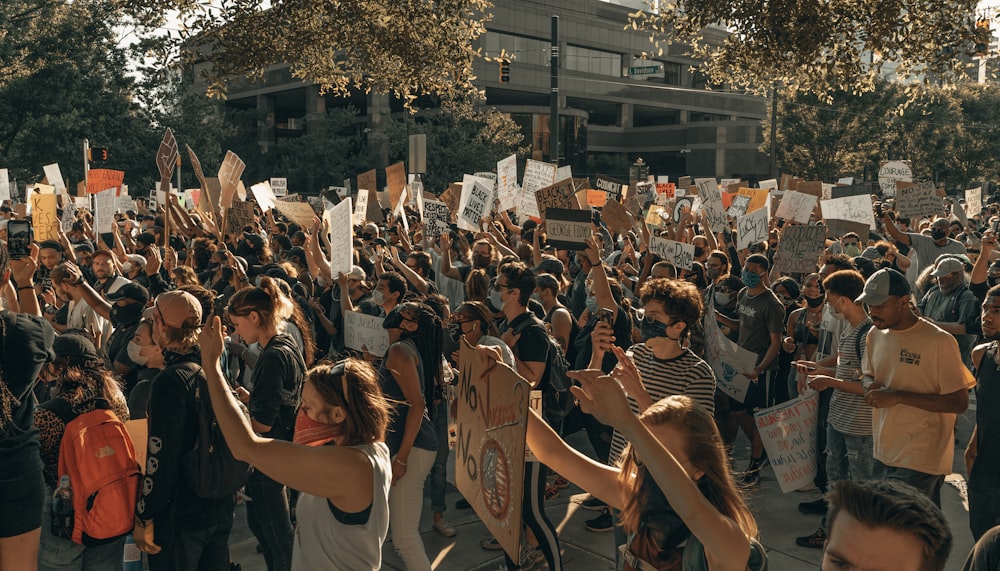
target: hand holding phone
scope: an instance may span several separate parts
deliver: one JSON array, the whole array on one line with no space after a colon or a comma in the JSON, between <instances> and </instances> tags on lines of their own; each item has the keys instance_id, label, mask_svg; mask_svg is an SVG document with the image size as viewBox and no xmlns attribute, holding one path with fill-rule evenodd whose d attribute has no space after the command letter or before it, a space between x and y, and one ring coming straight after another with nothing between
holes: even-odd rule
<instances>
[{"instance_id":1,"label":"hand holding phone","mask_svg":"<svg viewBox=\"0 0 1000 571\"><path fill-rule=\"evenodd\" d=\"M8 223L8 240L7 244L11 259L20 259L26 257L30 254L30 247L33 240L33 234L31 224L25 220L10 220Z\"/></svg>"}]
</instances>

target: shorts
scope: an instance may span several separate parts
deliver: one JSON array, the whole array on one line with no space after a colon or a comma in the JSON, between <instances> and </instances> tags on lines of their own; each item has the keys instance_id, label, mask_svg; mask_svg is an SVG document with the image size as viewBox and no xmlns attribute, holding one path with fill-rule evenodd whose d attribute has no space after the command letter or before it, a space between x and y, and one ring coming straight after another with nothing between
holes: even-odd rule
<instances>
[{"instance_id":1,"label":"shorts","mask_svg":"<svg viewBox=\"0 0 1000 571\"><path fill-rule=\"evenodd\" d=\"M757 382L749 382L748 389L744 401L740 402L730 397L729 398L729 409L732 411L753 411L757 409L762 409L767 407L768 400L774 389L774 381L777 375L777 370L769 370L761 373Z\"/></svg>"},{"instance_id":2,"label":"shorts","mask_svg":"<svg viewBox=\"0 0 1000 571\"><path fill-rule=\"evenodd\" d=\"M45 487L41 470L31 472L15 480L10 480L0 483L0 515L0 538L14 537L40 528L45 494Z\"/></svg>"}]
</instances>

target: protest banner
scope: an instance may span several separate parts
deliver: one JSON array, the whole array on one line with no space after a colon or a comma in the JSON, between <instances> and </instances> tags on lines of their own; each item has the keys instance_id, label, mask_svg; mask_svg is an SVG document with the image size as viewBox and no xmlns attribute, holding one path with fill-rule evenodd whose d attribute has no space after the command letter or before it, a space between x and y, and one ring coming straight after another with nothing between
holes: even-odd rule
<instances>
[{"instance_id":1,"label":"protest banner","mask_svg":"<svg viewBox=\"0 0 1000 571\"><path fill-rule=\"evenodd\" d=\"M313 220L316 214L312 207L307 203L284 200L275 200L274 204L276 209L293 222L297 224L304 229L312 228L313 224Z\"/></svg>"},{"instance_id":2,"label":"protest banner","mask_svg":"<svg viewBox=\"0 0 1000 571\"><path fill-rule=\"evenodd\" d=\"M965 190L965 209L966 215L970 218L981 214L983 209L982 204L982 187L977 187L975 188Z\"/></svg>"},{"instance_id":3,"label":"protest banner","mask_svg":"<svg viewBox=\"0 0 1000 571\"><path fill-rule=\"evenodd\" d=\"M765 190L742 187L737 191L737 196L749 196L750 200L747 206L745 213L750 213L764 207L769 195L769 191Z\"/></svg>"},{"instance_id":4,"label":"protest banner","mask_svg":"<svg viewBox=\"0 0 1000 571\"><path fill-rule=\"evenodd\" d=\"M59 166L56 162L52 164L46 165L43 168L44 173L49 185L55 187L57 194L61 194L67 191L67 189Z\"/></svg>"},{"instance_id":5,"label":"protest banner","mask_svg":"<svg viewBox=\"0 0 1000 571\"><path fill-rule=\"evenodd\" d=\"M856 184L835 186L831 189L830 198L834 199L846 197L850 196L867 195L873 194L874 190L871 183L864 182Z\"/></svg>"},{"instance_id":6,"label":"protest banner","mask_svg":"<svg viewBox=\"0 0 1000 571\"><path fill-rule=\"evenodd\" d=\"M457 221L460 228L475 232L481 231L480 223L482 219L488 216L492 210L494 193L489 185L489 181L478 177L466 175L468 184L463 181L463 190L462 203Z\"/></svg>"},{"instance_id":7,"label":"protest banner","mask_svg":"<svg viewBox=\"0 0 1000 571\"><path fill-rule=\"evenodd\" d=\"M577 209L579 205L575 198L575 192L573 180L570 178L558 182L552 185L539 189L535 193L535 198L538 208L538 215L542 220L546 220L546 210L550 208Z\"/></svg>"},{"instance_id":8,"label":"protest banner","mask_svg":"<svg viewBox=\"0 0 1000 571\"><path fill-rule=\"evenodd\" d=\"M517 177L517 169L516 154L512 154L504 159L497 162L497 197L500 202L499 209L503 211L515 209L517 205L518 194Z\"/></svg>"},{"instance_id":9,"label":"protest banner","mask_svg":"<svg viewBox=\"0 0 1000 571\"><path fill-rule=\"evenodd\" d=\"M107 169L90 169L87 178L87 194L96 194L105 190L119 187L123 184L125 172Z\"/></svg>"},{"instance_id":10,"label":"protest banner","mask_svg":"<svg viewBox=\"0 0 1000 571\"><path fill-rule=\"evenodd\" d=\"M10 186L8 169L0 169L0 202L7 200L11 200L12 198Z\"/></svg>"},{"instance_id":11,"label":"protest banner","mask_svg":"<svg viewBox=\"0 0 1000 571\"><path fill-rule=\"evenodd\" d=\"M625 233L632 229L633 225L633 219L625 207L616 201L608 201L603 208L601 214L601 218L608 227L611 232L618 232Z\"/></svg>"},{"instance_id":12,"label":"protest banner","mask_svg":"<svg viewBox=\"0 0 1000 571\"><path fill-rule=\"evenodd\" d=\"M655 189L656 193L660 196L664 196L668 199L671 199L675 197L678 189L674 183L664 182L659 182L655 184Z\"/></svg>"},{"instance_id":13,"label":"protest banner","mask_svg":"<svg viewBox=\"0 0 1000 571\"><path fill-rule=\"evenodd\" d=\"M385 168L386 180L390 200L388 206L391 210L395 210L400 200L403 189L406 185L406 172L405 163L401 161L389 166Z\"/></svg>"},{"instance_id":14,"label":"protest banner","mask_svg":"<svg viewBox=\"0 0 1000 571\"><path fill-rule=\"evenodd\" d=\"M449 213L453 220L455 217L459 207L462 188L462 183L452 183L439 197L440 201L445 203L448 207Z\"/></svg>"},{"instance_id":15,"label":"protest banner","mask_svg":"<svg viewBox=\"0 0 1000 571\"><path fill-rule=\"evenodd\" d=\"M443 232L447 232L450 219L450 213L447 204L439 201L429 200L424 200L425 218L424 224L425 232L429 237L437 237Z\"/></svg>"},{"instance_id":16,"label":"protest banner","mask_svg":"<svg viewBox=\"0 0 1000 571\"><path fill-rule=\"evenodd\" d=\"M287 182L287 178L269 178L269 184L271 189L275 197L287 196L288 192Z\"/></svg>"},{"instance_id":17,"label":"protest banner","mask_svg":"<svg viewBox=\"0 0 1000 571\"><path fill-rule=\"evenodd\" d=\"M751 370L756 366L757 355L741 347L726 337L715 319L705 320L704 350L705 354L705 359L715 374L718 389L723 393L739 402L744 402L748 390L750 381L743 373ZM714 311L714 301L709 300L709 309L705 312Z\"/></svg>"},{"instance_id":18,"label":"protest banner","mask_svg":"<svg viewBox=\"0 0 1000 571\"><path fill-rule=\"evenodd\" d=\"M751 198L751 197L744 195L738 195L733 198L727 211L728 215L733 218L738 218L747 213Z\"/></svg>"},{"instance_id":19,"label":"protest banner","mask_svg":"<svg viewBox=\"0 0 1000 571\"><path fill-rule=\"evenodd\" d=\"M251 191L261 209L265 213L274 208L276 197L270 184L269 181L263 181L251 186Z\"/></svg>"},{"instance_id":20,"label":"protest banner","mask_svg":"<svg viewBox=\"0 0 1000 571\"><path fill-rule=\"evenodd\" d=\"M254 221L254 203L245 201L234 200L229 208L226 209L225 216L228 225L226 231L233 234L242 234L247 226L252 226ZM306 204L302 204L307 208L312 209Z\"/></svg>"},{"instance_id":21,"label":"protest banner","mask_svg":"<svg viewBox=\"0 0 1000 571\"><path fill-rule=\"evenodd\" d=\"M654 236L650 238L649 247L649 251L678 268L691 269L694 258L695 247L693 244L683 243Z\"/></svg>"},{"instance_id":22,"label":"protest banner","mask_svg":"<svg viewBox=\"0 0 1000 571\"><path fill-rule=\"evenodd\" d=\"M356 226L364 225L368 206L369 193L369 189L362 189L358 191L357 202L352 217L352 224Z\"/></svg>"},{"instance_id":23,"label":"protest banner","mask_svg":"<svg viewBox=\"0 0 1000 571\"><path fill-rule=\"evenodd\" d=\"M324 210L324 219L328 226L330 246L330 260L332 273L331 278L335 280L340 273L348 274L351 270L353 263L353 227L351 223L352 211L352 199L348 197L332 207Z\"/></svg>"},{"instance_id":24,"label":"protest banner","mask_svg":"<svg viewBox=\"0 0 1000 571\"><path fill-rule=\"evenodd\" d=\"M768 240L769 224L770 213L768 208L761 208L738 218L738 238L737 249L748 248L750 244L760 243Z\"/></svg>"},{"instance_id":25,"label":"protest banner","mask_svg":"<svg viewBox=\"0 0 1000 571\"><path fill-rule=\"evenodd\" d=\"M817 198L813 195L792 191L787 191L782 198L776 213L776 218L782 218L788 221L794 221L803 224L808 224L811 215L817 203Z\"/></svg>"},{"instance_id":26,"label":"protest banner","mask_svg":"<svg viewBox=\"0 0 1000 571\"><path fill-rule=\"evenodd\" d=\"M469 502L480 519L510 557L519 562L522 530L522 500L524 481L525 446L530 389L529 384L508 366L500 361L487 375L483 360L477 357L477 350L462 338L460 352L460 371L456 389L457 407L456 419L458 438L455 454L455 485Z\"/></svg>"},{"instance_id":27,"label":"protest banner","mask_svg":"<svg viewBox=\"0 0 1000 571\"><path fill-rule=\"evenodd\" d=\"M774 256L774 269L780 272L791 273L810 273L815 271L817 260L825 248L826 228L819 226L796 225L792 226L785 226L782 232L777 251Z\"/></svg>"},{"instance_id":28,"label":"protest banner","mask_svg":"<svg viewBox=\"0 0 1000 571\"><path fill-rule=\"evenodd\" d=\"M833 219L824 219L824 223L826 228L826 234L827 238L836 238L852 232L860 236L865 236L870 232L870 228L867 224L852 221Z\"/></svg>"},{"instance_id":29,"label":"protest banner","mask_svg":"<svg viewBox=\"0 0 1000 571\"><path fill-rule=\"evenodd\" d=\"M591 215L590 211L558 208L549 208L546 212L545 229L548 243L559 249L574 250L582 250L586 248L585 240L593 235L593 228Z\"/></svg>"},{"instance_id":30,"label":"protest banner","mask_svg":"<svg viewBox=\"0 0 1000 571\"><path fill-rule=\"evenodd\" d=\"M57 199L55 193L41 193L36 191L29 193L34 238L37 243L46 240L59 240L60 221L57 214Z\"/></svg>"},{"instance_id":31,"label":"protest banner","mask_svg":"<svg viewBox=\"0 0 1000 571\"><path fill-rule=\"evenodd\" d=\"M389 346L388 332L382 326L385 317L367 315L363 313L354 311L346 311L344 315L344 326L345 346L358 351L367 351L380 359L384 356Z\"/></svg>"},{"instance_id":32,"label":"protest banner","mask_svg":"<svg viewBox=\"0 0 1000 571\"><path fill-rule=\"evenodd\" d=\"M114 218L116 197L116 188L110 188L94 195L94 201L95 209L94 218L95 218L94 229L97 234L111 233L114 222Z\"/></svg>"},{"instance_id":33,"label":"protest banner","mask_svg":"<svg viewBox=\"0 0 1000 571\"><path fill-rule=\"evenodd\" d=\"M373 193L379 190L377 183L377 174L375 169L373 169L357 175L357 185L358 189L366 189Z\"/></svg>"},{"instance_id":34,"label":"protest banner","mask_svg":"<svg viewBox=\"0 0 1000 571\"><path fill-rule=\"evenodd\" d=\"M553 164L527 159L521 186L522 192L528 192L533 193L538 190L556 183L555 179L557 167Z\"/></svg>"},{"instance_id":35,"label":"protest banner","mask_svg":"<svg viewBox=\"0 0 1000 571\"><path fill-rule=\"evenodd\" d=\"M778 182L777 179L767 179L759 182L758 187L759 189L768 190L779 190Z\"/></svg>"},{"instance_id":36,"label":"protest banner","mask_svg":"<svg viewBox=\"0 0 1000 571\"><path fill-rule=\"evenodd\" d=\"M942 209L942 200L932 187L916 185L898 189L895 200L897 216L914 219L941 213Z\"/></svg>"},{"instance_id":37,"label":"protest banner","mask_svg":"<svg viewBox=\"0 0 1000 571\"><path fill-rule=\"evenodd\" d=\"M875 229L875 221L872 206L871 196L866 195L855 196L821 201L821 207L823 218L828 219L846 220L868 224L871 229Z\"/></svg>"},{"instance_id":38,"label":"protest banner","mask_svg":"<svg viewBox=\"0 0 1000 571\"><path fill-rule=\"evenodd\" d=\"M607 197L614 200L621 201L623 193L623 187L625 183L610 177L601 174L597 174L594 185L594 189L606 193Z\"/></svg>"},{"instance_id":39,"label":"protest banner","mask_svg":"<svg viewBox=\"0 0 1000 571\"><path fill-rule=\"evenodd\" d=\"M818 427L819 393L812 391L779 405L755 413L754 418L771 466L783 493L788 493L799 489L813 482L817 468L817 448L816 444Z\"/></svg>"},{"instance_id":40,"label":"protest banner","mask_svg":"<svg viewBox=\"0 0 1000 571\"><path fill-rule=\"evenodd\" d=\"M913 182L913 173L910 161L902 161L896 160L883 162L878 172L878 182L882 192L883 196L895 196L896 192L896 181Z\"/></svg>"}]
</instances>

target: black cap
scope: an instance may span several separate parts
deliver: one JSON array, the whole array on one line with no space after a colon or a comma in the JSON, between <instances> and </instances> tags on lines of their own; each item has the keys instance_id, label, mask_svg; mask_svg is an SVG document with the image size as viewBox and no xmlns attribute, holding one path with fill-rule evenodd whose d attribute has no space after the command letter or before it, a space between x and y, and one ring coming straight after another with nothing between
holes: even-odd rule
<instances>
[{"instance_id":1,"label":"black cap","mask_svg":"<svg viewBox=\"0 0 1000 571\"><path fill-rule=\"evenodd\" d=\"M95 361L100 359L94 344L84 335L73 333L67 333L57 336L53 342L53 351L58 359L62 359L71 363L82 361Z\"/></svg>"},{"instance_id":2,"label":"black cap","mask_svg":"<svg viewBox=\"0 0 1000 571\"><path fill-rule=\"evenodd\" d=\"M146 232L139 234L136 238L136 242L149 246L155 244L155 236L151 233L147 233Z\"/></svg>"},{"instance_id":3,"label":"black cap","mask_svg":"<svg viewBox=\"0 0 1000 571\"><path fill-rule=\"evenodd\" d=\"M147 289L141 285L134 282L130 282L120 287L112 293L110 292L106 295L109 301L114 302L125 299L130 299L141 303L144 305L148 303L150 295Z\"/></svg>"},{"instance_id":4,"label":"black cap","mask_svg":"<svg viewBox=\"0 0 1000 571\"><path fill-rule=\"evenodd\" d=\"M93 254L95 250L93 246L88 242L83 242L74 245L74 251L81 251Z\"/></svg>"},{"instance_id":5,"label":"black cap","mask_svg":"<svg viewBox=\"0 0 1000 571\"><path fill-rule=\"evenodd\" d=\"M59 252L63 252L64 250L63 246L57 241L50 240L46 240L39 243L39 249L53 249Z\"/></svg>"}]
</instances>

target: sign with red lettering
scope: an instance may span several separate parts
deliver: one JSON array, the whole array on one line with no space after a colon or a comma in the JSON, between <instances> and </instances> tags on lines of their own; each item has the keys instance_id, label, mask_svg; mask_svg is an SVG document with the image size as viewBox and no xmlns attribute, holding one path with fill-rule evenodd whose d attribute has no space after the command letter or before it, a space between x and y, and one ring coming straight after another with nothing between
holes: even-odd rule
<instances>
[{"instance_id":1,"label":"sign with red lettering","mask_svg":"<svg viewBox=\"0 0 1000 571\"><path fill-rule=\"evenodd\" d=\"M773 470L783 493L794 491L812 482L815 477L817 464L816 443L818 424L819 392L811 392L776 406L755 413L755 421Z\"/></svg>"}]
</instances>

